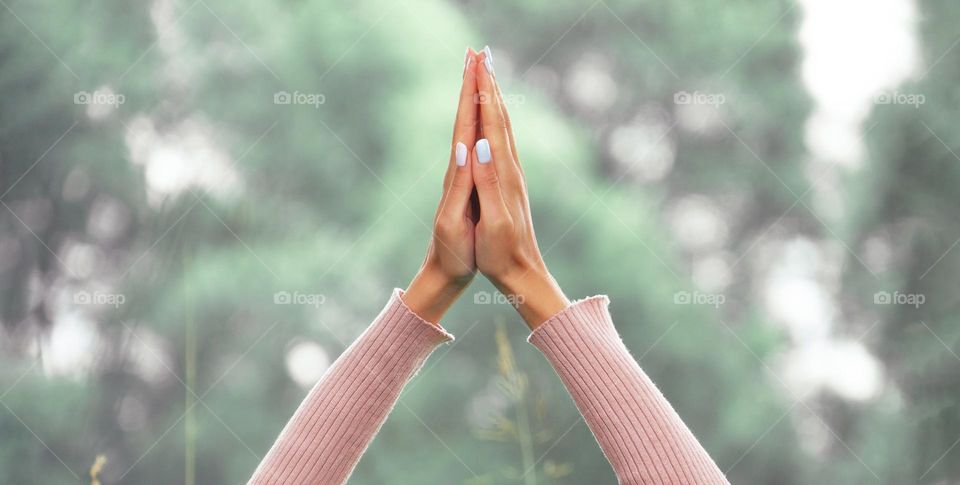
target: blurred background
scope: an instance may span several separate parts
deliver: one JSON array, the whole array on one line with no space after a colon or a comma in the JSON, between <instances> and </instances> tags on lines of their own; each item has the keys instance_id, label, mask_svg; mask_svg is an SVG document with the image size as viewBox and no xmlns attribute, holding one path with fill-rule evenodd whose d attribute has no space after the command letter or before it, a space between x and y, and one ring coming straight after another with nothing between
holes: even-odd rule
<instances>
[{"instance_id":1,"label":"blurred background","mask_svg":"<svg viewBox=\"0 0 960 485\"><path fill-rule=\"evenodd\" d=\"M529 183L538 239L548 265L571 299L605 292L623 340L734 484L960 483L960 331L958 305L960 178L959 3L950 0L650 1L358 1L97 0L90 2L0 0L0 478L8 484L117 483L243 484L310 387L381 309L393 287L405 287L422 261L447 159L465 46L491 45ZM615 484L612 471L552 369L525 339L528 331L505 299L480 277L442 322L458 339L436 351L407 389L350 480L357 484Z\"/></svg>"}]
</instances>

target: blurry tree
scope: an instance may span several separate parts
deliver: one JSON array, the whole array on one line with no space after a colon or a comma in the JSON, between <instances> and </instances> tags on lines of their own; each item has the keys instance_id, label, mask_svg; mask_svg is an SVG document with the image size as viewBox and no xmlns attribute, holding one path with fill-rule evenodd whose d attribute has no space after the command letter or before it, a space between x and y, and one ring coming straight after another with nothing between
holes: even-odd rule
<instances>
[{"instance_id":1,"label":"blurry tree","mask_svg":"<svg viewBox=\"0 0 960 485\"><path fill-rule=\"evenodd\" d=\"M98 478L104 483L235 483L245 481L302 398L311 380L296 375L335 358L377 313L393 286L404 287L420 263L446 163L464 45L491 44L508 98L544 257L571 298L607 293L624 340L734 483L863 482L863 460L896 483L910 482L950 446L956 425L955 363L924 325L955 346L957 326L943 318L951 307L949 256L927 275L922 272L960 236L950 222L950 175L957 176L948 113L955 94L950 53L919 84L933 102L919 111L884 110L873 140L885 168L850 176L857 207L844 224L856 245L877 234L902 237L901 225L915 237L890 242L903 251L905 281L929 296L921 326L891 314L871 341L893 374L911 412L903 415L895 402L861 409L827 396L817 409L840 435L824 456L807 453L788 415L794 401L763 362L787 345L755 299L758 284L748 254L772 224L823 237L825 230L813 213L789 210L808 188L802 134L809 104L799 80L793 3L561 2L228 2L224 0L130 2L100 0L89 5L8 1L0 11L0 93L0 257L0 318L3 328L0 398L0 473L7 483L84 482L99 453L106 457ZM459 342L438 351L410 386L354 474L351 483L503 483L510 479L562 484L613 482L612 472L552 370L531 347L519 344L527 332L509 306L473 304L474 293L493 289L480 279L444 321ZM697 288L696 274L717 255L739 265L720 308L674 305L674 294ZM933 14L925 38L931 59L950 48L955 6L944 1L923 3ZM491 410L518 422L521 410L530 411L517 442L488 439ZM671 214L706 212L723 220L695 242ZM852 312L873 292L877 282L854 266L846 268ZM73 103L75 93L123 94L119 107ZM82 294L121 294L120 306L77 304ZM282 304L281 294L324 295L317 306ZM494 319L509 319L510 366L494 324ZM956 466L947 457L925 479L956 477ZM688 103L683 94L712 96L716 104ZM536 463L532 475L519 474L530 454Z\"/></svg>"},{"instance_id":2,"label":"blurry tree","mask_svg":"<svg viewBox=\"0 0 960 485\"><path fill-rule=\"evenodd\" d=\"M922 98L922 104L880 104L866 125L871 128L867 136L871 167L846 176L846 189L855 195L855 206L848 216L855 243L865 251L881 247L881 272L878 279L862 266L852 264L845 272L845 287L850 288L845 310L853 314L866 314L876 326L867 339L888 370L890 391L885 400L869 409L837 402L838 414L844 416L847 428L862 436L872 453L885 459L876 461L876 472L890 483L952 483L960 480L960 415L960 337L956 276L960 270L960 253L956 247L960 236L956 215L960 209L960 135L955 124L960 94L955 82L960 72L960 53L957 49L956 19L960 16L960 4L939 0L919 1L922 67L917 77L895 90L897 94ZM879 309L872 301L874 291L924 296L922 306L888 305Z\"/></svg>"}]
</instances>

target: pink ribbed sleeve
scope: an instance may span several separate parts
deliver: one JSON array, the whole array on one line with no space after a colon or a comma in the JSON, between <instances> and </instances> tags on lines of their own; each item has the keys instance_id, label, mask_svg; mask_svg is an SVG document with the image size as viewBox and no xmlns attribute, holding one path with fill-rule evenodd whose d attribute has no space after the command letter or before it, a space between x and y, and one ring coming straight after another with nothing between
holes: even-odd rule
<instances>
[{"instance_id":1,"label":"pink ribbed sleeve","mask_svg":"<svg viewBox=\"0 0 960 485\"><path fill-rule=\"evenodd\" d=\"M453 339L448 333L414 314L401 300L402 290L394 290L392 298L372 324L336 361L305 398L251 478L249 484L340 484L346 481L354 467L393 407L404 385L420 368L431 352L440 344Z\"/></svg>"},{"instance_id":2,"label":"pink ribbed sleeve","mask_svg":"<svg viewBox=\"0 0 960 485\"><path fill-rule=\"evenodd\" d=\"M607 308L609 301L605 295L576 302L538 327L528 340L544 354L556 370L612 466L621 484L727 484L725 477L654 384L631 356L614 327Z\"/></svg>"}]
</instances>

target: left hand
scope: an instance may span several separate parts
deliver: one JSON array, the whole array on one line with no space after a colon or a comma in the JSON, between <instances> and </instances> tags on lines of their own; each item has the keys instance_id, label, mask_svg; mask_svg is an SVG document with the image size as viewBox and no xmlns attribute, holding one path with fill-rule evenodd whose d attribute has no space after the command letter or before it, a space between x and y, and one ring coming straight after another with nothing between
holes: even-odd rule
<instances>
[{"instance_id":1,"label":"left hand","mask_svg":"<svg viewBox=\"0 0 960 485\"><path fill-rule=\"evenodd\" d=\"M434 219L433 232L424 262L403 296L404 303L419 316L429 322L436 323L472 280L477 271L474 246L475 223L473 216L475 207L471 201L474 185L470 161L477 133L477 65L476 54L472 49L468 49L465 61L465 66L448 167L444 180L442 196Z\"/></svg>"}]
</instances>

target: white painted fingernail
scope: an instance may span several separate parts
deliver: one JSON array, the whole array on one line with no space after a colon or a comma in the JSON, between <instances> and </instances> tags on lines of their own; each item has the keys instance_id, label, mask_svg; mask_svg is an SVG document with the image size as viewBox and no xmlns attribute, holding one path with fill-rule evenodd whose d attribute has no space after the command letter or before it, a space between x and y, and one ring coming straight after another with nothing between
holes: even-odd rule
<instances>
[{"instance_id":1,"label":"white painted fingernail","mask_svg":"<svg viewBox=\"0 0 960 485\"><path fill-rule=\"evenodd\" d=\"M466 165L467 153L467 148L462 142L457 142L455 151L456 163L457 165L462 167Z\"/></svg>"},{"instance_id":2,"label":"white painted fingernail","mask_svg":"<svg viewBox=\"0 0 960 485\"><path fill-rule=\"evenodd\" d=\"M472 62L472 56L470 56L470 48L468 47L465 52L464 68L463 70L462 77L465 76L466 71L470 66Z\"/></svg>"},{"instance_id":3,"label":"white painted fingernail","mask_svg":"<svg viewBox=\"0 0 960 485\"><path fill-rule=\"evenodd\" d=\"M482 164L488 163L491 159L491 155L489 143L487 139L481 139L476 143L476 147L478 162Z\"/></svg>"},{"instance_id":4,"label":"white painted fingernail","mask_svg":"<svg viewBox=\"0 0 960 485\"><path fill-rule=\"evenodd\" d=\"M495 74L493 64L493 58L492 53L489 46L485 46L483 50L485 54L484 64L489 74L493 75Z\"/></svg>"}]
</instances>

